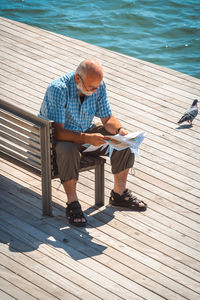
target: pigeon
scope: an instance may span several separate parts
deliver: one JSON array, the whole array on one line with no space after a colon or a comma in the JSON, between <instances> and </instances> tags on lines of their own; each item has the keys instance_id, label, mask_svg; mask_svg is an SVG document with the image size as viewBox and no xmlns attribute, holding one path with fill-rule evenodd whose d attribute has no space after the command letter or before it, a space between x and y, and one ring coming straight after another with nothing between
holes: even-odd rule
<instances>
[{"instance_id":1,"label":"pigeon","mask_svg":"<svg viewBox=\"0 0 200 300\"><path fill-rule=\"evenodd\" d=\"M179 121L176 123L180 124L186 121L192 126L192 122L194 119L198 114L198 109L197 105L198 101L199 100L195 99L192 104L183 115Z\"/></svg>"}]
</instances>

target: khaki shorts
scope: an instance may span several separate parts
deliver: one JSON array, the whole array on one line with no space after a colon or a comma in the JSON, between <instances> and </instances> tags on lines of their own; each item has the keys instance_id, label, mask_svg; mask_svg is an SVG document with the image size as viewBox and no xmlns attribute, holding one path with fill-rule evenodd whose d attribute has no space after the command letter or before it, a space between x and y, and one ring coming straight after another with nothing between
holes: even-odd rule
<instances>
[{"instance_id":1,"label":"khaki shorts","mask_svg":"<svg viewBox=\"0 0 200 300\"><path fill-rule=\"evenodd\" d=\"M82 153L85 148L81 145L73 142L63 141L56 141L56 161L57 163L59 176L62 183L70 180L74 179L78 180L81 156L83 155ZM111 165L111 170L114 175L128 168L132 168L134 164L135 156L133 153L131 153L129 148L121 151L114 150L111 157L110 161ZM95 125L94 127L86 131L88 133L100 133L104 135L112 135L108 133L102 125ZM99 156L109 156L109 153L107 153L107 146L104 150L99 149L95 151L89 153L92 155Z\"/></svg>"}]
</instances>

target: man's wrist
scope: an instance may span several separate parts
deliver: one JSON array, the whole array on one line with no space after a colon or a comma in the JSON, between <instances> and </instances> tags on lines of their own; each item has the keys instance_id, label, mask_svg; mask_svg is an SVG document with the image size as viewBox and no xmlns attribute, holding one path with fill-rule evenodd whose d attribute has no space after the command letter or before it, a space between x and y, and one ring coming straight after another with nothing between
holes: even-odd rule
<instances>
[{"instance_id":1,"label":"man's wrist","mask_svg":"<svg viewBox=\"0 0 200 300\"><path fill-rule=\"evenodd\" d=\"M120 130L124 127L123 126L119 127L116 131L116 134L119 134Z\"/></svg>"},{"instance_id":2,"label":"man's wrist","mask_svg":"<svg viewBox=\"0 0 200 300\"><path fill-rule=\"evenodd\" d=\"M85 143L83 144L88 143L88 137L91 136L87 133L81 133L82 144L83 143Z\"/></svg>"}]
</instances>

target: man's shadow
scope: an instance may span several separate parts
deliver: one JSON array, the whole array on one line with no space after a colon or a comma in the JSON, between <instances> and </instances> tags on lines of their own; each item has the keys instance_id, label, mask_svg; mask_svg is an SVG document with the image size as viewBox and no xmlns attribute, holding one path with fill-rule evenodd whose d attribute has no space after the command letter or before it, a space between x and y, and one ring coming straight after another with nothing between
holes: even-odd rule
<instances>
[{"instance_id":1,"label":"man's shadow","mask_svg":"<svg viewBox=\"0 0 200 300\"><path fill-rule=\"evenodd\" d=\"M42 205L41 195L7 178L3 176L0 176L0 205L1 209L0 214L0 242L9 245L9 250L13 252L30 252L39 248L41 244L46 244L58 249L62 249L68 253L73 259L77 260L102 254L107 247L97 240L94 241L92 236L89 232L94 228L95 230L109 222L114 218L114 210L107 206L103 211L99 211L95 206L90 207L84 212L86 215L88 220L88 224L86 228L79 228L69 225L65 215L65 207L60 205L57 203L53 203L53 209L54 217L42 217L41 203Z\"/></svg>"}]
</instances>

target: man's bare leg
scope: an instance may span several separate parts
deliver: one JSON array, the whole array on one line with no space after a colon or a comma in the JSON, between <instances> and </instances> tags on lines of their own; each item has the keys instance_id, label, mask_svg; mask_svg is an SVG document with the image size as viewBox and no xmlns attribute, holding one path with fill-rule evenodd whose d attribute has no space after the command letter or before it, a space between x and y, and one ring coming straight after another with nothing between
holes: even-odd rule
<instances>
[{"instance_id":1,"label":"man's bare leg","mask_svg":"<svg viewBox=\"0 0 200 300\"><path fill-rule=\"evenodd\" d=\"M122 195L126 188L126 184L129 171L129 169L126 169L120 172L121 173L114 174L114 189L113 189L115 193L119 193L117 194Z\"/></svg>"},{"instance_id":2,"label":"man's bare leg","mask_svg":"<svg viewBox=\"0 0 200 300\"><path fill-rule=\"evenodd\" d=\"M76 191L77 180L76 179L72 179L72 180L67 181L63 183L63 186L67 196L68 201L68 205L69 204L74 201L78 201L78 199Z\"/></svg>"},{"instance_id":3,"label":"man's bare leg","mask_svg":"<svg viewBox=\"0 0 200 300\"><path fill-rule=\"evenodd\" d=\"M114 186L113 190L114 192L119 194L120 195L124 194L123 193L126 189L126 184L129 171L129 169L126 169L120 172L121 173L114 174ZM146 205L143 202L142 201L139 205L142 207ZM123 199L126 200L128 200L128 198Z\"/></svg>"},{"instance_id":4,"label":"man's bare leg","mask_svg":"<svg viewBox=\"0 0 200 300\"><path fill-rule=\"evenodd\" d=\"M72 180L67 181L63 183L63 186L67 196L68 201L68 205L69 204L75 201L78 201L78 197L76 191L77 180L76 179L72 179ZM86 220L83 218L81 219L74 219L75 222L83 222Z\"/></svg>"}]
</instances>

